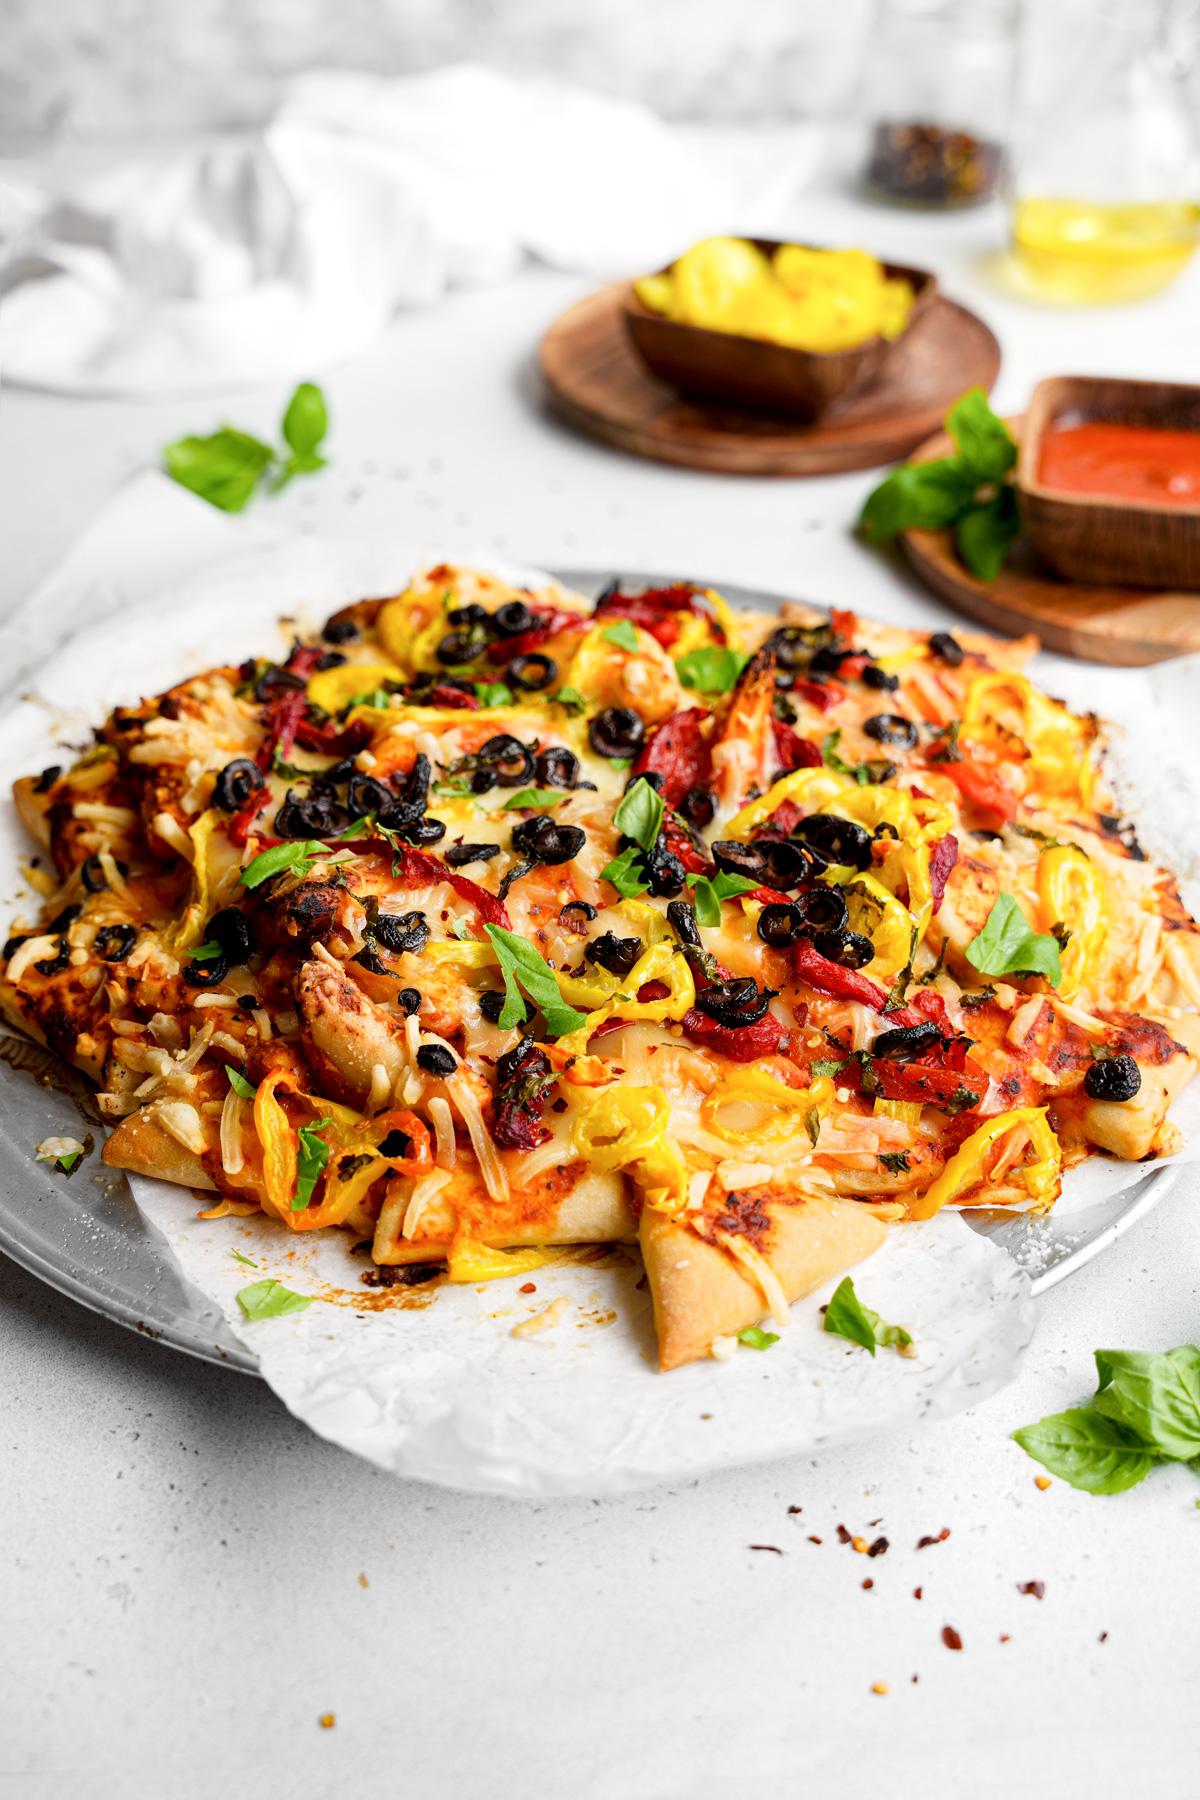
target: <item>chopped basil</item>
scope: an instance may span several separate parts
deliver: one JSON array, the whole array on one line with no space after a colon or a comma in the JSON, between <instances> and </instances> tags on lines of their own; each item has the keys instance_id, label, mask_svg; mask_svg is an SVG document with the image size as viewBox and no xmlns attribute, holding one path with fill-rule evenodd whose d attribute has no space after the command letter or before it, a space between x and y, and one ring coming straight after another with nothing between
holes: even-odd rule
<instances>
[{"instance_id":1,"label":"chopped basil","mask_svg":"<svg viewBox=\"0 0 1200 1800\"><path fill-rule=\"evenodd\" d=\"M225 1065L225 1070L229 1083L235 1094L244 1099L254 1100L257 1090L239 1071L230 1065Z\"/></svg>"},{"instance_id":2,"label":"chopped basil","mask_svg":"<svg viewBox=\"0 0 1200 1800\"><path fill-rule=\"evenodd\" d=\"M877 1346L907 1348L912 1342L911 1336L903 1327L885 1324L878 1315L858 1298L851 1278L847 1276L839 1283L824 1313L824 1331L843 1336L867 1349L873 1357Z\"/></svg>"},{"instance_id":3,"label":"chopped basil","mask_svg":"<svg viewBox=\"0 0 1200 1800\"><path fill-rule=\"evenodd\" d=\"M284 873L300 877L305 876L316 862L322 860L337 863L349 860L350 852L331 852L326 844L315 840L299 840L274 846L256 856L242 872L240 878L241 884L253 890L267 880ZM367 825L367 821L356 821L347 831Z\"/></svg>"},{"instance_id":4,"label":"chopped basil","mask_svg":"<svg viewBox=\"0 0 1200 1800\"><path fill-rule=\"evenodd\" d=\"M550 1036L556 1038L578 1029L585 1023L586 1015L569 1006L562 998L554 973L532 945L514 933L489 923L484 927L497 953L505 984L505 1002L497 1023L503 1029L510 1029L522 1020L524 1013L521 989L542 1013Z\"/></svg>"},{"instance_id":5,"label":"chopped basil","mask_svg":"<svg viewBox=\"0 0 1200 1800\"><path fill-rule=\"evenodd\" d=\"M231 1249L230 1253L238 1262L247 1267L254 1268L258 1266L251 1258L247 1257L235 1249Z\"/></svg>"},{"instance_id":6,"label":"chopped basil","mask_svg":"<svg viewBox=\"0 0 1200 1800\"><path fill-rule=\"evenodd\" d=\"M739 1342L748 1347L757 1351L763 1351L767 1350L779 1341L779 1335L765 1330L757 1326L751 1326L744 1329L737 1334Z\"/></svg>"},{"instance_id":7,"label":"chopped basil","mask_svg":"<svg viewBox=\"0 0 1200 1800\"><path fill-rule=\"evenodd\" d=\"M744 653L722 646L706 646L690 651L675 661L675 668L684 687L706 694L720 694L732 691L749 659Z\"/></svg>"},{"instance_id":8,"label":"chopped basil","mask_svg":"<svg viewBox=\"0 0 1200 1800\"><path fill-rule=\"evenodd\" d=\"M706 927L718 927L721 919L721 902L754 889L758 884L749 878L722 870L713 877L690 873L685 879L692 892L697 923Z\"/></svg>"},{"instance_id":9,"label":"chopped basil","mask_svg":"<svg viewBox=\"0 0 1200 1800\"><path fill-rule=\"evenodd\" d=\"M630 787L615 810L614 825L621 834L632 839L644 850L651 851L657 841L665 813L665 804L662 797L648 781L640 776Z\"/></svg>"},{"instance_id":10,"label":"chopped basil","mask_svg":"<svg viewBox=\"0 0 1200 1800\"><path fill-rule=\"evenodd\" d=\"M237 1292L236 1298L247 1320L256 1321L303 1311L313 1303L313 1298L290 1291L276 1280L268 1278L245 1286Z\"/></svg>"},{"instance_id":11,"label":"chopped basil","mask_svg":"<svg viewBox=\"0 0 1200 1800\"><path fill-rule=\"evenodd\" d=\"M329 1117L324 1117L312 1125L300 1127L298 1135L296 1191L291 1201L291 1211L297 1212L305 1209L310 1202L317 1180L330 1160L330 1146L316 1134L334 1121Z\"/></svg>"},{"instance_id":12,"label":"chopped basil","mask_svg":"<svg viewBox=\"0 0 1200 1800\"><path fill-rule=\"evenodd\" d=\"M514 703L514 697L510 688L502 682L488 683L479 681L475 685L476 697L483 708L494 708L510 706Z\"/></svg>"},{"instance_id":13,"label":"chopped basil","mask_svg":"<svg viewBox=\"0 0 1200 1800\"><path fill-rule=\"evenodd\" d=\"M1035 933L1030 928L1018 904L1009 894L1001 892L998 896L982 929L965 950L966 959L984 975L1043 975L1056 989L1062 978L1059 944L1052 935Z\"/></svg>"},{"instance_id":14,"label":"chopped basil","mask_svg":"<svg viewBox=\"0 0 1200 1800\"><path fill-rule=\"evenodd\" d=\"M816 1077L834 1077L849 1065L850 1057L841 1059L833 1059L817 1060L811 1063L811 1074Z\"/></svg>"},{"instance_id":15,"label":"chopped basil","mask_svg":"<svg viewBox=\"0 0 1200 1800\"><path fill-rule=\"evenodd\" d=\"M191 953L191 960L202 963L219 959L223 953L221 945L214 940L207 940L195 948Z\"/></svg>"},{"instance_id":16,"label":"chopped basil","mask_svg":"<svg viewBox=\"0 0 1200 1800\"><path fill-rule=\"evenodd\" d=\"M879 1160L882 1165L891 1172L896 1174L908 1172L910 1168L909 1154L906 1150L896 1152L884 1152L879 1154Z\"/></svg>"},{"instance_id":17,"label":"chopped basil","mask_svg":"<svg viewBox=\"0 0 1200 1800\"><path fill-rule=\"evenodd\" d=\"M512 794L503 802L503 810L514 810L524 808L544 808L554 806L566 797L561 790L527 787Z\"/></svg>"},{"instance_id":18,"label":"chopped basil","mask_svg":"<svg viewBox=\"0 0 1200 1800\"><path fill-rule=\"evenodd\" d=\"M627 619L621 619L603 630L602 635L604 640L630 652L635 652L640 648L636 630L631 621Z\"/></svg>"},{"instance_id":19,"label":"chopped basil","mask_svg":"<svg viewBox=\"0 0 1200 1800\"><path fill-rule=\"evenodd\" d=\"M826 766L837 772L852 778L860 785L869 785L872 780L872 773L868 763L853 765L845 761L836 750L842 735L840 728L827 733L821 743L821 755Z\"/></svg>"},{"instance_id":20,"label":"chopped basil","mask_svg":"<svg viewBox=\"0 0 1200 1800\"><path fill-rule=\"evenodd\" d=\"M587 703L583 694L576 688L572 686L563 686L553 697L553 703L563 707L570 713L575 714L585 712Z\"/></svg>"},{"instance_id":21,"label":"chopped basil","mask_svg":"<svg viewBox=\"0 0 1200 1800\"><path fill-rule=\"evenodd\" d=\"M649 891L649 883L645 880L640 853L635 847L630 847L606 865L600 872L600 879L608 881L623 898L637 898Z\"/></svg>"}]
</instances>

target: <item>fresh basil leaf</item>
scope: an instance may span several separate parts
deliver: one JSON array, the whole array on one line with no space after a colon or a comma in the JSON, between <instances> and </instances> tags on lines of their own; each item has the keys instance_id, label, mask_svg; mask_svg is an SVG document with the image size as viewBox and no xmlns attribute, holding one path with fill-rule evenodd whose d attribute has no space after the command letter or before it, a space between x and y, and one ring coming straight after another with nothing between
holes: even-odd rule
<instances>
[{"instance_id":1,"label":"fresh basil leaf","mask_svg":"<svg viewBox=\"0 0 1200 1800\"><path fill-rule=\"evenodd\" d=\"M847 1067L851 1058L831 1059L813 1061L810 1066L811 1074L815 1077L833 1077Z\"/></svg>"},{"instance_id":2,"label":"fresh basil leaf","mask_svg":"<svg viewBox=\"0 0 1200 1800\"><path fill-rule=\"evenodd\" d=\"M835 771L851 777L860 785L869 785L872 781L872 773L868 764L853 765L847 762L840 756L837 748L842 735L840 728L827 733L821 743L821 753L824 764Z\"/></svg>"},{"instance_id":3,"label":"fresh basil leaf","mask_svg":"<svg viewBox=\"0 0 1200 1800\"><path fill-rule=\"evenodd\" d=\"M320 388L311 382L302 382L297 386L288 403L281 424L282 435L297 462L308 468L321 467L324 460L314 454L327 433L329 420L326 401Z\"/></svg>"},{"instance_id":4,"label":"fresh basil leaf","mask_svg":"<svg viewBox=\"0 0 1200 1800\"><path fill-rule=\"evenodd\" d=\"M752 890L758 885L751 879L721 870L713 877L696 874L686 876L687 885L692 891L695 913L698 924L711 928L719 926L721 919L721 904L724 900Z\"/></svg>"},{"instance_id":5,"label":"fresh basil leaf","mask_svg":"<svg viewBox=\"0 0 1200 1800\"><path fill-rule=\"evenodd\" d=\"M586 711L587 702L584 696L577 688L570 686L563 686L553 697L553 703L561 706L573 715Z\"/></svg>"},{"instance_id":6,"label":"fresh basil leaf","mask_svg":"<svg viewBox=\"0 0 1200 1800\"><path fill-rule=\"evenodd\" d=\"M520 1021L523 1011L521 989L542 1013L550 1036L557 1038L580 1028L585 1023L586 1015L569 1006L563 999L553 972L533 946L512 932L489 923L484 927L496 951L505 983L506 1000L498 1021L501 1028L510 1029Z\"/></svg>"},{"instance_id":7,"label":"fresh basil leaf","mask_svg":"<svg viewBox=\"0 0 1200 1800\"><path fill-rule=\"evenodd\" d=\"M601 631L604 640L630 652L636 652L640 646L636 630L632 622L627 619L621 619Z\"/></svg>"},{"instance_id":8,"label":"fresh basil leaf","mask_svg":"<svg viewBox=\"0 0 1200 1800\"><path fill-rule=\"evenodd\" d=\"M475 682L476 696L482 708L496 708L510 706L514 703L514 697L510 688L504 683Z\"/></svg>"},{"instance_id":9,"label":"fresh basil leaf","mask_svg":"<svg viewBox=\"0 0 1200 1800\"><path fill-rule=\"evenodd\" d=\"M1157 1458L1127 1427L1090 1406L1074 1408L1044 1418L1011 1434L1028 1455L1073 1487L1099 1496L1124 1492L1144 1479Z\"/></svg>"},{"instance_id":10,"label":"fresh basil leaf","mask_svg":"<svg viewBox=\"0 0 1200 1800\"><path fill-rule=\"evenodd\" d=\"M753 1326L742 1329L737 1335L739 1342L757 1351L763 1351L767 1350L779 1341L779 1335L765 1330L757 1326Z\"/></svg>"},{"instance_id":11,"label":"fresh basil leaf","mask_svg":"<svg viewBox=\"0 0 1200 1800\"><path fill-rule=\"evenodd\" d=\"M946 414L945 427L955 447L960 465L973 476L977 484L1001 481L1015 465L1017 454L1016 443L1003 419L993 412L983 388L975 387L963 393Z\"/></svg>"},{"instance_id":12,"label":"fresh basil leaf","mask_svg":"<svg viewBox=\"0 0 1200 1800\"><path fill-rule=\"evenodd\" d=\"M267 1278L244 1287L237 1292L236 1298L247 1320L256 1321L303 1311L313 1303L312 1297L304 1296L289 1290L276 1280Z\"/></svg>"},{"instance_id":13,"label":"fresh basil leaf","mask_svg":"<svg viewBox=\"0 0 1200 1800\"><path fill-rule=\"evenodd\" d=\"M851 1278L847 1276L839 1284L825 1310L824 1330L843 1337L867 1349L873 1357L877 1346L905 1348L912 1343L911 1336L903 1327L885 1324L878 1315L858 1298Z\"/></svg>"},{"instance_id":14,"label":"fresh basil leaf","mask_svg":"<svg viewBox=\"0 0 1200 1800\"><path fill-rule=\"evenodd\" d=\"M643 850L650 851L656 843L662 826L665 809L664 799L647 780L640 776L628 789L614 812L614 823L619 833L634 840Z\"/></svg>"},{"instance_id":15,"label":"fresh basil leaf","mask_svg":"<svg viewBox=\"0 0 1200 1800\"><path fill-rule=\"evenodd\" d=\"M247 1100L254 1100L258 1089L248 1081L241 1072L230 1065L225 1065L225 1070L230 1086L236 1095Z\"/></svg>"},{"instance_id":16,"label":"fresh basil leaf","mask_svg":"<svg viewBox=\"0 0 1200 1800\"><path fill-rule=\"evenodd\" d=\"M967 568L983 582L995 580L1020 529L1015 491L1007 484L990 500L969 510L960 517L955 526L956 549Z\"/></svg>"},{"instance_id":17,"label":"fresh basil leaf","mask_svg":"<svg viewBox=\"0 0 1200 1800\"><path fill-rule=\"evenodd\" d=\"M675 667L683 686L705 694L721 694L733 690L749 658L743 653L724 646L704 646L689 652L675 661Z\"/></svg>"},{"instance_id":18,"label":"fresh basil leaf","mask_svg":"<svg viewBox=\"0 0 1200 1800\"><path fill-rule=\"evenodd\" d=\"M631 846L610 862L600 872L600 879L608 881L623 898L635 898L649 892L649 884L644 878L644 872L639 851Z\"/></svg>"},{"instance_id":19,"label":"fresh basil leaf","mask_svg":"<svg viewBox=\"0 0 1200 1800\"><path fill-rule=\"evenodd\" d=\"M298 875L306 874L316 860L345 860L346 853L332 854L324 843L314 840L299 840L274 846L256 856L242 872L240 878L241 884L253 890L267 880L284 873Z\"/></svg>"},{"instance_id":20,"label":"fresh basil leaf","mask_svg":"<svg viewBox=\"0 0 1200 1800\"><path fill-rule=\"evenodd\" d=\"M502 810L514 810L524 808L544 808L554 806L565 798L565 794L560 790L529 787L516 791L504 801Z\"/></svg>"},{"instance_id":21,"label":"fresh basil leaf","mask_svg":"<svg viewBox=\"0 0 1200 1800\"><path fill-rule=\"evenodd\" d=\"M1059 945L1052 935L1035 933L1031 930L1017 902L1008 894L1000 892L982 929L965 950L966 959L984 975L1043 975L1056 989L1062 978Z\"/></svg>"},{"instance_id":22,"label":"fresh basil leaf","mask_svg":"<svg viewBox=\"0 0 1200 1800\"><path fill-rule=\"evenodd\" d=\"M207 940L194 948L190 953L191 960L202 963L219 959L223 953L221 945L213 940Z\"/></svg>"},{"instance_id":23,"label":"fresh basil leaf","mask_svg":"<svg viewBox=\"0 0 1200 1800\"><path fill-rule=\"evenodd\" d=\"M882 543L909 529L938 530L950 525L973 500L978 481L953 458L941 458L918 464L907 464L893 471L868 497L860 517L860 528L869 542Z\"/></svg>"},{"instance_id":24,"label":"fresh basil leaf","mask_svg":"<svg viewBox=\"0 0 1200 1800\"><path fill-rule=\"evenodd\" d=\"M165 470L172 479L221 510L239 512L245 508L274 459L274 453L268 445L248 434L225 425L208 437L188 436L167 445L162 453Z\"/></svg>"},{"instance_id":25,"label":"fresh basil leaf","mask_svg":"<svg viewBox=\"0 0 1200 1800\"><path fill-rule=\"evenodd\" d=\"M230 1253L238 1262L247 1267L254 1268L258 1266L251 1258L247 1257L235 1249L231 1249Z\"/></svg>"},{"instance_id":26,"label":"fresh basil leaf","mask_svg":"<svg viewBox=\"0 0 1200 1800\"><path fill-rule=\"evenodd\" d=\"M891 1172L897 1174L907 1172L910 1167L908 1151L896 1151L879 1153L879 1160L882 1165Z\"/></svg>"},{"instance_id":27,"label":"fresh basil leaf","mask_svg":"<svg viewBox=\"0 0 1200 1800\"><path fill-rule=\"evenodd\" d=\"M1100 1384L1094 1407L1124 1425L1162 1457L1187 1462L1200 1455L1200 1348L1184 1346L1160 1354L1099 1349L1095 1354Z\"/></svg>"},{"instance_id":28,"label":"fresh basil leaf","mask_svg":"<svg viewBox=\"0 0 1200 1800\"><path fill-rule=\"evenodd\" d=\"M328 1144L316 1134L334 1121L329 1117L325 1117L310 1125L300 1127L298 1135L297 1166L297 1186L291 1202L291 1212L303 1211L311 1200L316 1183L328 1163L331 1152Z\"/></svg>"}]
</instances>

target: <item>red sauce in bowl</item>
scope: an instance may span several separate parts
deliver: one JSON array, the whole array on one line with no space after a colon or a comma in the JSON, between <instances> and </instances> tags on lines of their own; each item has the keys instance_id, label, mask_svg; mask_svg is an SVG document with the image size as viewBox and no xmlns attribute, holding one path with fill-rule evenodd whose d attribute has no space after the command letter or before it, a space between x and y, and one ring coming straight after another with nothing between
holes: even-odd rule
<instances>
[{"instance_id":1,"label":"red sauce in bowl","mask_svg":"<svg viewBox=\"0 0 1200 1800\"><path fill-rule=\"evenodd\" d=\"M1079 494L1159 505L1200 508L1200 432L1102 422L1054 427L1043 435L1037 479L1042 487L1065 493Z\"/></svg>"}]
</instances>

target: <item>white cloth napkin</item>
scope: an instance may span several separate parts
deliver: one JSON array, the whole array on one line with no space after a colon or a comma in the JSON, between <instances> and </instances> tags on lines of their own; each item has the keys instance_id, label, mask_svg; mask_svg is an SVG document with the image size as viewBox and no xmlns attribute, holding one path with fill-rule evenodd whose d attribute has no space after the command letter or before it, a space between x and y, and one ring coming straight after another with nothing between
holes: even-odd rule
<instances>
[{"instance_id":1,"label":"white cloth napkin","mask_svg":"<svg viewBox=\"0 0 1200 1800\"><path fill-rule=\"evenodd\" d=\"M274 120L255 138L119 167L42 209L16 248L53 271L15 286L0 308L0 348L6 380L70 392L155 395L267 384L311 374L363 347L399 308L430 305L451 288L502 281L532 255L564 270L612 275L657 266L698 235L759 225L814 164L816 137L797 133L787 158L738 182L727 165L713 166L646 108L543 82L524 83L480 66L460 65L421 76L385 79L362 73L313 73L295 80Z\"/></svg>"}]
</instances>

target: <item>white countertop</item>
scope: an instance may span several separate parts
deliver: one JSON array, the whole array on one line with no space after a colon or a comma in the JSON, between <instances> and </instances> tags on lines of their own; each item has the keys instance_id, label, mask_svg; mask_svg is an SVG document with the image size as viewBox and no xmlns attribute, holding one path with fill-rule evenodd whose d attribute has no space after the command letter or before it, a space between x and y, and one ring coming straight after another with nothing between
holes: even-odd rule
<instances>
[{"instance_id":1,"label":"white countertop","mask_svg":"<svg viewBox=\"0 0 1200 1800\"><path fill-rule=\"evenodd\" d=\"M753 1791L832 1792L852 1777L897 1800L938 1795L1189 1796L1197 1792L1200 1486L1186 1469L1158 1470L1134 1493L1106 1501L1033 1482L1038 1470L1007 1438L1012 1428L1086 1396L1094 1346L1160 1348L1195 1340L1200 1318L1200 1178L1190 1169L1151 1218L1041 1302L1041 1327L1019 1380L984 1406L904 1439L616 1500L519 1505L401 1485L313 1437L257 1382L184 1359L83 1311L0 1258L0 1678L0 1795L5 1800L368 1794L712 1800ZM793 483L692 474L626 458L574 437L538 411L531 361L539 330L581 285L543 272L398 322L369 353L324 378L335 421L331 469L261 508L302 529L386 528L554 564L654 570L757 584L919 623L949 619L886 558L860 548L847 531L872 475ZM998 402L1012 410L1047 372L1192 375L1200 270L1138 310L1047 312L998 295L978 262L1001 228L993 215L931 221L856 208L830 195L797 205L791 227L817 241L857 241L940 269L946 289L983 310L1005 346ZM285 396L147 405L72 401L5 391L0 406L0 490L5 496L0 613L26 595L104 502L170 438L224 418L267 430ZM891 1546L871 1561L836 1541L839 1522ZM917 1552L916 1539L946 1526L949 1540ZM961 1654L942 1645L945 1624L961 1632ZM1042 1601L1016 1591L1044 1580Z\"/></svg>"}]
</instances>

